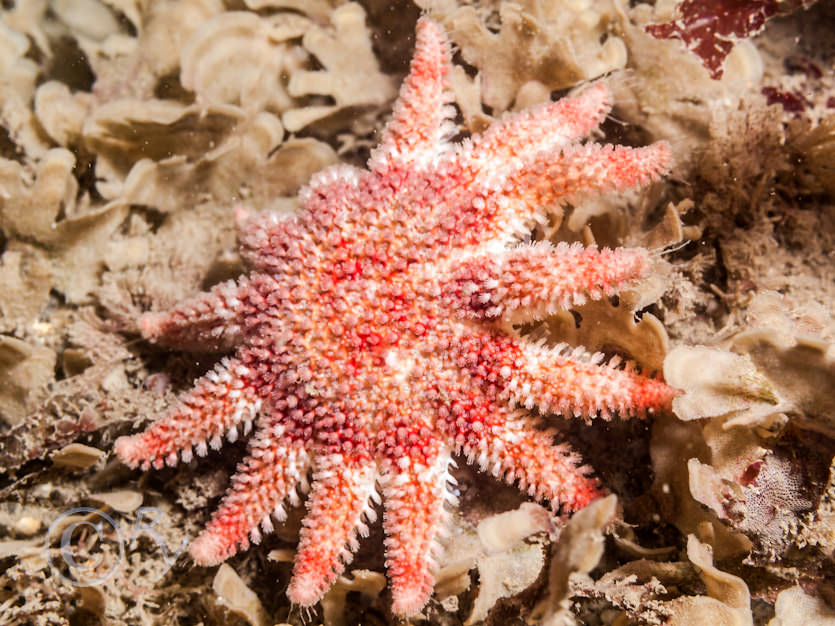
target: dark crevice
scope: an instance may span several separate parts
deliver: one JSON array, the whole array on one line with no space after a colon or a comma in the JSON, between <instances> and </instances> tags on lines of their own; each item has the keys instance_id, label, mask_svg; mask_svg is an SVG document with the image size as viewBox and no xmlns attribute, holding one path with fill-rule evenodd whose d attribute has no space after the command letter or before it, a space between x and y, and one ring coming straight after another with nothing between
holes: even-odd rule
<instances>
[{"instance_id":1,"label":"dark crevice","mask_svg":"<svg viewBox=\"0 0 835 626\"><path fill-rule=\"evenodd\" d=\"M81 91L90 92L96 78L85 53L80 49L75 39L67 36L63 36L51 42L53 49L53 55L40 82L46 82L50 80L54 80L64 83L73 91Z\"/></svg>"}]
</instances>

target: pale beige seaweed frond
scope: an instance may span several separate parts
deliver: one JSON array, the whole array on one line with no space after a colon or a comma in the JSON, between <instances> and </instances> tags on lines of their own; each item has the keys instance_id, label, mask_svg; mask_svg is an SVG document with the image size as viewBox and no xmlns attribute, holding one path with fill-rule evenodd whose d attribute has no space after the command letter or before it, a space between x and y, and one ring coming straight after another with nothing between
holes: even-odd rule
<instances>
[{"instance_id":1,"label":"pale beige seaweed frond","mask_svg":"<svg viewBox=\"0 0 835 626\"><path fill-rule=\"evenodd\" d=\"M613 5L608 9L598 6L593 9L582 3L562 2L529 2L518 3L503 2L498 5L498 16L492 16L474 6L454 8L436 8L432 2L420 2L422 6L435 9L441 20L450 28L452 40L460 46L463 59L480 71L483 103L497 113L509 110L523 84L537 82L544 86L545 92L574 86L583 81L596 78L612 70L624 67L626 60L626 48L618 37L608 31L608 26L618 20ZM494 17L501 23L497 33L492 32Z\"/></svg>"},{"instance_id":2,"label":"pale beige seaweed frond","mask_svg":"<svg viewBox=\"0 0 835 626\"><path fill-rule=\"evenodd\" d=\"M293 97L300 98L313 95L330 97L335 104L312 104L286 111L281 119L289 131L296 132L311 124L352 107L376 107L388 102L396 93L396 87L392 78L382 73L377 59L372 49L371 33L366 24L366 13L359 4L351 2L331 12L329 29L312 24L306 31L301 44L317 59L324 69L315 71L299 69L292 74L288 86L288 91Z\"/></svg>"}]
</instances>

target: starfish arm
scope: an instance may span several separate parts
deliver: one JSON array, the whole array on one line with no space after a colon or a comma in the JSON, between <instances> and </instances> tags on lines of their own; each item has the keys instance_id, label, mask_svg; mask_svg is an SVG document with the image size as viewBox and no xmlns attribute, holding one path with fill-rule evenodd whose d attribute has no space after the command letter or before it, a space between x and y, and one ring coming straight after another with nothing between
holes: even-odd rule
<instances>
[{"instance_id":1,"label":"starfish arm","mask_svg":"<svg viewBox=\"0 0 835 626\"><path fill-rule=\"evenodd\" d=\"M547 242L539 242L532 244L524 244L499 252L467 259L441 287L447 304L461 315L503 319L516 323L538 319L573 306L581 305L589 298L594 300L614 294L623 284L641 278L649 270L649 253L643 248L600 249L562 243L554 246Z\"/></svg>"},{"instance_id":2,"label":"starfish arm","mask_svg":"<svg viewBox=\"0 0 835 626\"><path fill-rule=\"evenodd\" d=\"M561 146L578 141L600 125L611 108L611 94L605 85L597 83L584 90L577 96L543 104L511 115L491 127L462 149L460 164L461 170L472 169L475 178L480 178L483 185L504 163L522 165L544 151L552 151Z\"/></svg>"},{"instance_id":3,"label":"starfish arm","mask_svg":"<svg viewBox=\"0 0 835 626\"><path fill-rule=\"evenodd\" d=\"M272 211L266 211L254 213L243 207L237 207L234 213L239 253L244 262L249 266L264 271L270 271L276 267L275 250L279 241L287 236L286 231L293 228L295 222L291 216Z\"/></svg>"},{"instance_id":4,"label":"starfish arm","mask_svg":"<svg viewBox=\"0 0 835 626\"><path fill-rule=\"evenodd\" d=\"M455 238L467 243L482 240L485 234L494 236L498 241L508 241L528 232L549 208L571 199L581 193L591 191L601 193L645 186L668 171L672 160L669 146L663 141L639 148L593 144L567 147L556 152L540 152L534 160L503 177L497 177L492 187L483 187L480 192L473 191L469 211L475 214L472 218L459 217L457 224L467 224L467 230L456 234Z\"/></svg>"},{"instance_id":5,"label":"starfish arm","mask_svg":"<svg viewBox=\"0 0 835 626\"><path fill-rule=\"evenodd\" d=\"M276 281L266 276L298 275L304 267L304 260L310 247L310 236L306 229L297 219L281 215L270 211L254 214L243 208L238 208L235 214L240 255L246 264L266 274L259 275L265 277L263 282L270 282L274 285ZM268 285L265 294L275 290L275 286L270 290Z\"/></svg>"},{"instance_id":6,"label":"starfish arm","mask_svg":"<svg viewBox=\"0 0 835 626\"><path fill-rule=\"evenodd\" d=\"M639 148L621 146L590 144L567 148L554 153L542 153L535 159L509 176L504 183L501 195L509 199L519 201L526 209L525 214L534 215L538 209L568 200L579 193L589 191L600 193L645 186L668 171L671 164L670 148L666 142L659 142Z\"/></svg>"},{"instance_id":7,"label":"starfish arm","mask_svg":"<svg viewBox=\"0 0 835 626\"><path fill-rule=\"evenodd\" d=\"M590 355L581 347L572 349L565 345L549 348L526 342L518 342L518 346L522 353L524 364L507 375L505 393L511 401L529 409L536 405L542 413L550 411L566 416L591 418L598 414L606 420L616 413L622 418L636 416L643 417L649 412L670 410L673 398L680 393L659 379L642 375L631 361L623 364L618 356L603 364L604 355L600 353Z\"/></svg>"},{"instance_id":8,"label":"starfish arm","mask_svg":"<svg viewBox=\"0 0 835 626\"><path fill-rule=\"evenodd\" d=\"M481 333L473 329L464 328L454 347L454 355L460 367L491 386L502 399L530 409L537 405L541 413L554 412L564 415L590 418L600 413L604 419L609 419L614 412L623 417L644 416L647 412L669 410L673 399L679 392L658 379L642 375L631 362L620 368L621 359L614 357L607 363L603 363L604 354L588 355L583 347L571 350L564 346L548 348L502 335Z\"/></svg>"},{"instance_id":9,"label":"starfish arm","mask_svg":"<svg viewBox=\"0 0 835 626\"><path fill-rule=\"evenodd\" d=\"M207 443L213 449L220 449L222 437L225 433L232 442L238 438L237 426L243 422L244 435L248 432L261 406L261 401L253 370L243 365L239 359L224 358L215 368L199 380L191 390L182 396L177 406L141 433L127 437L120 437L115 443L115 449L120 459L131 467L141 466L144 471L150 467L161 468L165 463L172 467L178 463L178 455L185 463L192 459L194 450L199 457L207 454Z\"/></svg>"},{"instance_id":10,"label":"starfish arm","mask_svg":"<svg viewBox=\"0 0 835 626\"><path fill-rule=\"evenodd\" d=\"M441 450L433 459L427 459L428 466L402 456L385 472L382 482L385 511L383 525L386 536L386 565L391 585L393 601L392 610L396 615L407 616L414 615L424 607L432 592L437 561L443 549L437 539L446 529L448 520L444 502L455 503L455 498L448 490L447 483L456 483L449 472L450 454Z\"/></svg>"},{"instance_id":11,"label":"starfish arm","mask_svg":"<svg viewBox=\"0 0 835 626\"><path fill-rule=\"evenodd\" d=\"M308 208L310 201L316 198L322 198L326 201L318 204L314 207L315 212L335 213L331 204L336 203L342 209L349 209L356 201L355 192L370 181L371 177L367 171L344 163L340 163L326 168L312 175L311 180L299 191L299 201L304 208ZM313 218L318 217L314 212Z\"/></svg>"},{"instance_id":12,"label":"starfish arm","mask_svg":"<svg viewBox=\"0 0 835 626\"><path fill-rule=\"evenodd\" d=\"M481 471L488 471L510 484L517 483L519 489L540 500L547 499L555 510L561 506L573 512L584 507L601 493L598 481L590 476L591 469L583 465L579 456L566 444L554 444L555 431L537 429L527 413L512 410L485 401L476 408L476 413L465 420L449 420L448 433L470 464L477 464ZM481 412L477 408L487 408Z\"/></svg>"},{"instance_id":13,"label":"starfish arm","mask_svg":"<svg viewBox=\"0 0 835 626\"><path fill-rule=\"evenodd\" d=\"M309 269L310 258L316 256L317 248L323 244L339 245L343 237L356 226L350 222L357 217L355 211L347 221L345 216L352 213L352 209L363 202L363 186L367 187L373 177L369 172L344 164L339 164L327 168L313 175L307 185L299 191L298 198L302 210L296 215L271 211L254 213L242 207L237 208L235 214L239 252L246 264L260 271L273 275L295 276Z\"/></svg>"},{"instance_id":14,"label":"starfish arm","mask_svg":"<svg viewBox=\"0 0 835 626\"><path fill-rule=\"evenodd\" d=\"M145 339L174 348L197 351L226 351L239 344L242 338L242 323L248 313L253 310L254 300L260 300L249 279L243 277L236 281L228 281L217 285L207 292L185 301L170 311L145 313L139 319L140 332Z\"/></svg>"},{"instance_id":15,"label":"starfish arm","mask_svg":"<svg viewBox=\"0 0 835 626\"><path fill-rule=\"evenodd\" d=\"M206 566L216 565L241 550L246 550L251 543L260 543L261 533L270 533L273 528L271 516L281 523L287 517L282 503L287 499L292 506L300 503L297 489L303 492L307 489L307 472L310 461L304 449L294 445L281 443L285 434L283 425L273 422L260 427L250 443L248 455L238 467L232 481L231 488L206 528L193 543L190 550L196 563Z\"/></svg>"},{"instance_id":16,"label":"starfish arm","mask_svg":"<svg viewBox=\"0 0 835 626\"><path fill-rule=\"evenodd\" d=\"M379 145L372 153L369 162L369 168L377 173L387 171L393 166L406 166L417 169L423 169L430 165L443 151L445 137L454 133L454 128L450 120L453 114L447 76L450 68L450 48L445 34L438 23L424 17L418 21L415 50L409 74L403 84L390 121L385 130Z\"/></svg>"},{"instance_id":17,"label":"starfish arm","mask_svg":"<svg viewBox=\"0 0 835 626\"><path fill-rule=\"evenodd\" d=\"M304 520L294 564L293 575L287 593L291 602L304 606L309 606L318 602L351 560L358 546L358 535L367 536L368 528L362 517L372 521L377 518L370 500L377 497L375 489L376 467L374 463L362 458L346 457L340 454L329 454L318 457L315 461L311 492L307 502L308 513Z\"/></svg>"},{"instance_id":18,"label":"starfish arm","mask_svg":"<svg viewBox=\"0 0 835 626\"><path fill-rule=\"evenodd\" d=\"M445 173L445 188L429 197L435 213L432 218L438 225L432 239L456 246L479 246L489 239L495 244L507 243L530 232L530 228L543 219L549 209L588 191L606 192L644 186L669 171L672 159L669 146L664 142L657 142L649 146L638 148L595 144L569 145L553 151L542 151L526 163L510 171L503 167L495 167L489 176L476 182L474 174L454 167Z\"/></svg>"}]
</instances>

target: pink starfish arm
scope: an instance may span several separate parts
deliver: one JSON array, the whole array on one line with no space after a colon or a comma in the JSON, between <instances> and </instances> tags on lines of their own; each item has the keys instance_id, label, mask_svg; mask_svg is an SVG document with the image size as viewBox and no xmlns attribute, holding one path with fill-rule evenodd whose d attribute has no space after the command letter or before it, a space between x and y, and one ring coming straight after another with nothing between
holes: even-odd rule
<instances>
[{"instance_id":1,"label":"pink starfish arm","mask_svg":"<svg viewBox=\"0 0 835 626\"><path fill-rule=\"evenodd\" d=\"M284 427L274 422L261 426L249 446L249 454L239 466L232 480L231 488L206 528L192 544L190 551L196 563L206 566L216 565L241 550L246 550L251 542L258 544L262 533L269 533L273 529L271 515L281 522L287 517L282 503L287 500L294 506L300 503L297 490L307 491L307 472L310 462L307 454L302 447L284 443Z\"/></svg>"},{"instance_id":2,"label":"pink starfish arm","mask_svg":"<svg viewBox=\"0 0 835 626\"><path fill-rule=\"evenodd\" d=\"M444 505L447 501L454 504L456 499L448 490L447 483L455 484L449 472L450 458L448 454L439 453L433 458L426 459L428 466L405 457L394 460L384 475L382 481L385 511L383 525L386 536L386 563L393 597L392 612L398 615L414 615L424 607L432 592L437 561L442 548L436 539L446 530L447 516Z\"/></svg>"},{"instance_id":3,"label":"pink starfish arm","mask_svg":"<svg viewBox=\"0 0 835 626\"><path fill-rule=\"evenodd\" d=\"M644 416L649 412L669 410L673 399L679 392L658 379L641 375L633 363L628 361L622 368L620 358L616 356L603 364L604 356L600 352L589 356L582 347L573 350L566 345L549 348L521 341L516 346L523 355L524 365L507 375L505 382L505 394L512 402L530 409L537 405L542 413L550 411L566 416L591 418L599 414L606 420L615 412L621 417Z\"/></svg>"},{"instance_id":4,"label":"pink starfish arm","mask_svg":"<svg viewBox=\"0 0 835 626\"><path fill-rule=\"evenodd\" d=\"M450 60L449 44L445 34L438 24L427 18L418 20L415 50L408 75L401 88L400 94L394 106L392 117L385 130L379 145L372 153L368 167L379 174L394 166L406 166L416 169L423 169L432 164L443 151L444 138L455 133L455 128L450 121L454 113L450 105L451 97L447 89Z\"/></svg>"},{"instance_id":5,"label":"pink starfish arm","mask_svg":"<svg viewBox=\"0 0 835 626\"><path fill-rule=\"evenodd\" d=\"M236 281L228 281L214 286L210 291L185 301L169 311L144 313L139 319L140 332L144 338L171 347L195 351L226 351L240 343L242 336L241 322L252 309L252 299L259 299L248 278L243 277Z\"/></svg>"},{"instance_id":6,"label":"pink starfish arm","mask_svg":"<svg viewBox=\"0 0 835 626\"><path fill-rule=\"evenodd\" d=\"M591 144L565 148L555 153L542 153L534 160L508 176L498 196L520 201L528 215L534 215L539 208L546 207L568 200L578 193L589 191L600 193L645 186L668 171L671 164L670 147L662 141L649 146L634 148L619 146Z\"/></svg>"},{"instance_id":7,"label":"pink starfish arm","mask_svg":"<svg viewBox=\"0 0 835 626\"><path fill-rule=\"evenodd\" d=\"M249 266L268 274L256 275L253 279L263 276L262 292L265 296L277 290L278 284L277 277L298 275L305 267L303 259L307 259L311 246L310 237L306 227L293 217L284 217L272 212L253 214L242 208L238 208L235 215L241 257Z\"/></svg>"},{"instance_id":8,"label":"pink starfish arm","mask_svg":"<svg viewBox=\"0 0 835 626\"><path fill-rule=\"evenodd\" d=\"M565 346L548 348L500 335L489 335L465 328L454 347L456 359L460 367L467 369L478 379L488 381L501 390L501 398L530 409L537 405L541 413L552 412L564 415L591 418L600 413L605 420L617 412L622 417L637 415L642 416L648 412L669 409L673 399L679 392L657 379L641 375L631 363L619 369L620 359L614 356L607 364L603 364L604 354L587 355L583 348L570 350Z\"/></svg>"},{"instance_id":9,"label":"pink starfish arm","mask_svg":"<svg viewBox=\"0 0 835 626\"><path fill-rule=\"evenodd\" d=\"M593 144L566 148L558 152L541 154L533 161L510 175L491 196L499 201L493 205L493 225L500 237L511 238L521 230L525 230L549 208L569 200L580 193L590 191L601 193L644 186L666 174L671 164L670 149L666 143L659 142L649 146L638 148Z\"/></svg>"},{"instance_id":10,"label":"pink starfish arm","mask_svg":"<svg viewBox=\"0 0 835 626\"><path fill-rule=\"evenodd\" d=\"M453 271L453 279L443 282L444 300L454 309L464 315L492 318L502 318L515 323L540 319L557 311L583 304L587 298L596 300L605 295L611 295L625 283L641 278L649 268L649 253L643 248L600 249L562 243L554 246L547 242L539 242L529 245L521 245L502 251L468 259Z\"/></svg>"},{"instance_id":11,"label":"pink starfish arm","mask_svg":"<svg viewBox=\"0 0 835 626\"><path fill-rule=\"evenodd\" d=\"M468 421L451 422L451 435L470 464L477 463L481 471L491 471L493 475L511 484L518 480L518 488L539 500L548 499L555 510L561 505L570 511L580 510L601 494L599 482L591 476L591 468L583 465L579 455L575 454L567 444L554 444L555 431L537 429L527 413L508 409L485 400L478 406L486 408Z\"/></svg>"},{"instance_id":12,"label":"pink starfish arm","mask_svg":"<svg viewBox=\"0 0 835 626\"><path fill-rule=\"evenodd\" d=\"M237 237L240 257L250 266L263 271L275 270L276 261L275 254L267 254L274 251L276 247L277 239L287 238L286 230L298 228L291 216L282 215L273 211L254 213L244 207L237 207L234 214L237 231Z\"/></svg>"},{"instance_id":13,"label":"pink starfish arm","mask_svg":"<svg viewBox=\"0 0 835 626\"><path fill-rule=\"evenodd\" d=\"M191 461L194 449L198 456L205 456L209 446L214 449L220 449L222 436L227 433L230 440L234 441L238 437L237 426L242 423L244 434L248 433L261 405L259 390L263 393L263 384L255 379L255 372L237 359L225 358L197 382L193 389L182 396L179 405L143 432L132 436L118 438L115 443L115 449L120 459L130 467L140 466L144 471L151 466L159 468L166 464L173 467L178 461L178 455L186 462Z\"/></svg>"},{"instance_id":14,"label":"pink starfish arm","mask_svg":"<svg viewBox=\"0 0 835 626\"><path fill-rule=\"evenodd\" d=\"M509 242L526 232L552 207L569 200L580 193L589 191L606 192L643 186L658 178L670 168L672 159L669 146L662 142L639 148L595 144L571 145L550 152L545 151L507 174L499 167L481 184L472 183L474 174L458 168L451 168L440 196L447 198L446 202L436 202L437 220L441 228L451 234L450 245L479 245L487 236L499 242Z\"/></svg>"},{"instance_id":15,"label":"pink starfish arm","mask_svg":"<svg viewBox=\"0 0 835 626\"><path fill-rule=\"evenodd\" d=\"M358 534L364 537L368 535L368 528L363 519L375 520L376 516L370 500L377 497L375 489L376 464L364 458L352 458L337 454L329 454L316 458L310 496L307 501L308 514L305 518L295 559L292 579L286 592L291 602L304 606L309 606L318 602L351 560L358 546Z\"/></svg>"},{"instance_id":16,"label":"pink starfish arm","mask_svg":"<svg viewBox=\"0 0 835 626\"><path fill-rule=\"evenodd\" d=\"M313 175L308 184L299 191L299 203L309 213L294 216L270 211L255 213L242 207L236 208L235 215L240 255L248 265L262 271L276 273L292 271L294 263L309 257L312 237L327 237L334 232L334 222L340 214L349 211L352 206L360 203L361 184L373 177L366 171L344 164L337 164L329 167ZM301 223L308 217L307 224Z\"/></svg>"},{"instance_id":17,"label":"pink starfish arm","mask_svg":"<svg viewBox=\"0 0 835 626\"><path fill-rule=\"evenodd\" d=\"M498 123L491 126L481 135L474 138L471 144L462 150L462 169L471 168L477 178L495 175L496 168L519 166L533 158L542 151L551 151L560 146L574 142L586 136L604 120L611 107L611 94L603 83L597 83L585 89L577 96L543 104L509 116Z\"/></svg>"}]
</instances>

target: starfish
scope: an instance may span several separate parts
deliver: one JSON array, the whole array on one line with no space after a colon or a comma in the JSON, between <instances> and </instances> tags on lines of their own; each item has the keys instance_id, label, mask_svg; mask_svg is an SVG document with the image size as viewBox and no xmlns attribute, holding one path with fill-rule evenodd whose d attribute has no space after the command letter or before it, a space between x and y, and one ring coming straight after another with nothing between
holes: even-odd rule
<instances>
[{"instance_id":1,"label":"starfish","mask_svg":"<svg viewBox=\"0 0 835 626\"><path fill-rule=\"evenodd\" d=\"M387 127L365 170L338 164L317 174L300 193L301 212L290 219L239 208L236 212L240 252L252 273L219 285L167 312L144 313L138 324L145 339L181 349L231 351L162 417L139 434L118 439L114 449L127 465L144 469L187 462L255 430L225 498L190 550L195 562L209 567L256 543L307 493L306 510L287 595L295 605L310 606L319 601L348 563L383 502L386 564L395 615L417 614L429 600L450 506L455 506L450 469L456 454L564 513L579 510L603 491L576 453L531 417L526 409L584 417L639 416L668 408L677 391L629 364L578 348L537 345L519 336L515 325L609 294L649 273L650 254L642 248L600 249L575 245L519 242L538 219L581 192L600 192L643 185L668 170L671 154L663 142L636 149L579 142L602 122L610 107L608 90L598 83L575 96L507 117L481 135L456 145L447 81L451 49L441 28L425 16L418 23L414 59Z\"/></svg>"}]
</instances>

